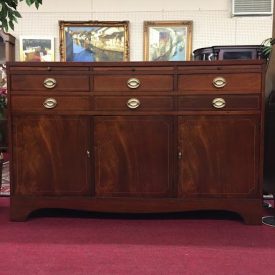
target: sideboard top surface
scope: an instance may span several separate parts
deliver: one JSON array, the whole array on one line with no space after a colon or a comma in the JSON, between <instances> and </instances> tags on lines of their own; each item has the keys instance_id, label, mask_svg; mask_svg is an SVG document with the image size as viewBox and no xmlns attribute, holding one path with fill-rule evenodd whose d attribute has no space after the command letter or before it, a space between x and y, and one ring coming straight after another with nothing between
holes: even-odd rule
<instances>
[{"instance_id":1,"label":"sideboard top surface","mask_svg":"<svg viewBox=\"0 0 275 275\"><path fill-rule=\"evenodd\" d=\"M30 67L53 66L65 66L72 67L70 66L76 67L80 66L93 67L107 67L111 66L115 67L116 66L120 67L127 66L147 66L151 67L159 66L157 67L172 66L211 66L234 65L262 65L267 62L264 60L222 60L218 61L158 61L154 62L150 61L140 61L118 62L17 62L7 62L7 66L10 67L16 66L19 67L27 67L32 66Z\"/></svg>"}]
</instances>

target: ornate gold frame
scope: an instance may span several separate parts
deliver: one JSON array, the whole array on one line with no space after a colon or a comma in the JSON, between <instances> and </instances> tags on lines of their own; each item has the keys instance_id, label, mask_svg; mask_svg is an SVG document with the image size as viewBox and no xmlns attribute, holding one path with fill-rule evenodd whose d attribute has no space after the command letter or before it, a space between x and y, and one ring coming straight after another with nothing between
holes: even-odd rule
<instances>
[{"instance_id":1,"label":"ornate gold frame","mask_svg":"<svg viewBox=\"0 0 275 275\"><path fill-rule=\"evenodd\" d=\"M151 28L156 28L160 29L168 34L168 40L170 44L168 47L172 53L172 49L176 52L175 48L176 44L172 44L172 39L171 35L172 35L171 31L172 31L175 39L177 39L177 44L179 42L184 44L185 59L184 57L181 61L191 60L192 48L192 41L193 21L144 21L144 61L153 61L162 60L171 61L170 57L165 51L162 55L158 45L154 45L155 50L154 51L155 56L155 60L153 56L150 56L150 49L149 51L150 46L153 47L153 44L151 43L152 37L150 37L150 32ZM180 42L180 37L172 28L178 28L176 29L182 28L182 32L186 34L185 35Z\"/></svg>"},{"instance_id":2,"label":"ornate gold frame","mask_svg":"<svg viewBox=\"0 0 275 275\"><path fill-rule=\"evenodd\" d=\"M66 44L73 43L75 38L73 35L77 36L78 41L80 41L79 37L81 37L81 41L83 44L84 35L89 35L89 38L84 38L88 40L89 49L91 50L90 46L92 47L92 51L94 58L95 59L91 61L129 61L129 21L59 21L60 49L60 61L89 61L87 60L73 60L75 55L70 45L70 47ZM113 40L117 39L116 41L120 47L118 51L110 50L111 47L115 47L114 45L110 45L110 43L106 46L105 42ZM72 30L76 30L80 28L76 35ZM91 31L83 30L85 28L91 28ZM115 34L117 35L115 39L111 36ZM123 35L123 42L119 41ZM75 59L82 59L78 54L78 58ZM67 51L70 49L70 56ZM92 44L92 39L96 45ZM93 49L97 49L95 53ZM115 32L115 28L118 30ZM81 35L81 30L83 31ZM104 58L105 60L100 60ZM120 45L123 44L123 47ZM114 31L113 33L110 32Z\"/></svg>"}]
</instances>

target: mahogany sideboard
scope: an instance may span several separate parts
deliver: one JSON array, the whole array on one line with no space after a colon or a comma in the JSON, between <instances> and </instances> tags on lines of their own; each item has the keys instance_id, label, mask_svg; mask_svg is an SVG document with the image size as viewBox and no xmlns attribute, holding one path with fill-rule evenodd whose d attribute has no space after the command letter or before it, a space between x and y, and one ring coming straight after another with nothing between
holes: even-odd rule
<instances>
[{"instance_id":1,"label":"mahogany sideboard","mask_svg":"<svg viewBox=\"0 0 275 275\"><path fill-rule=\"evenodd\" d=\"M260 224L262 215L263 155L264 85L266 63L261 60L229 60L223 61L155 62L112 62L76 63L54 62L44 63L10 62L7 67L8 76L11 167L11 220L24 221L32 211L43 208L63 208L101 212L144 213L175 212L201 210L224 210L238 213L247 224Z\"/></svg>"}]
</instances>

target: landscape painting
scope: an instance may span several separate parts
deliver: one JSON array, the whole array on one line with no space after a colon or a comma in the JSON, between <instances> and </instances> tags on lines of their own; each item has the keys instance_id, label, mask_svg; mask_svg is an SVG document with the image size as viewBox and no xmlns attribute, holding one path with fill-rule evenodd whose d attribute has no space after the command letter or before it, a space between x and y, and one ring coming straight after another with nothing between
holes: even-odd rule
<instances>
[{"instance_id":1,"label":"landscape painting","mask_svg":"<svg viewBox=\"0 0 275 275\"><path fill-rule=\"evenodd\" d=\"M129 21L108 21L104 22L94 21L89 21L81 22L75 21L71 22L59 21L60 31L60 51L61 61L87 62L106 61L128 61L129 57L129 34L128 29Z\"/></svg>"},{"instance_id":2,"label":"landscape painting","mask_svg":"<svg viewBox=\"0 0 275 275\"><path fill-rule=\"evenodd\" d=\"M147 61L185 61L191 59L192 43L192 21L144 21L144 59Z\"/></svg>"},{"instance_id":3,"label":"landscape painting","mask_svg":"<svg viewBox=\"0 0 275 275\"><path fill-rule=\"evenodd\" d=\"M20 54L20 61L37 62L53 61L55 60L54 49L54 37L48 36L20 36L19 42Z\"/></svg>"}]
</instances>

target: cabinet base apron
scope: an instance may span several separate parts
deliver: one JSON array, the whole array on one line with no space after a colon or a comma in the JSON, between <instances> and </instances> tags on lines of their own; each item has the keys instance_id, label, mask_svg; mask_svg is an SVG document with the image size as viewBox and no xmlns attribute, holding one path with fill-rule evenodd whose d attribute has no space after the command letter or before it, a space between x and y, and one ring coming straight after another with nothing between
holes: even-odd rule
<instances>
[{"instance_id":1,"label":"cabinet base apron","mask_svg":"<svg viewBox=\"0 0 275 275\"><path fill-rule=\"evenodd\" d=\"M45 198L37 197L25 197L13 196L11 199L11 221L25 221L33 211L41 209L68 209L88 211L107 213L172 213L189 211L212 210L218 210L234 212L240 215L246 224L256 225L262 223L262 199L204 199L200 198L196 199L148 199L108 198L101 198L91 199L79 198L79 199L67 197L68 198L57 198L49 197Z\"/></svg>"}]
</instances>

